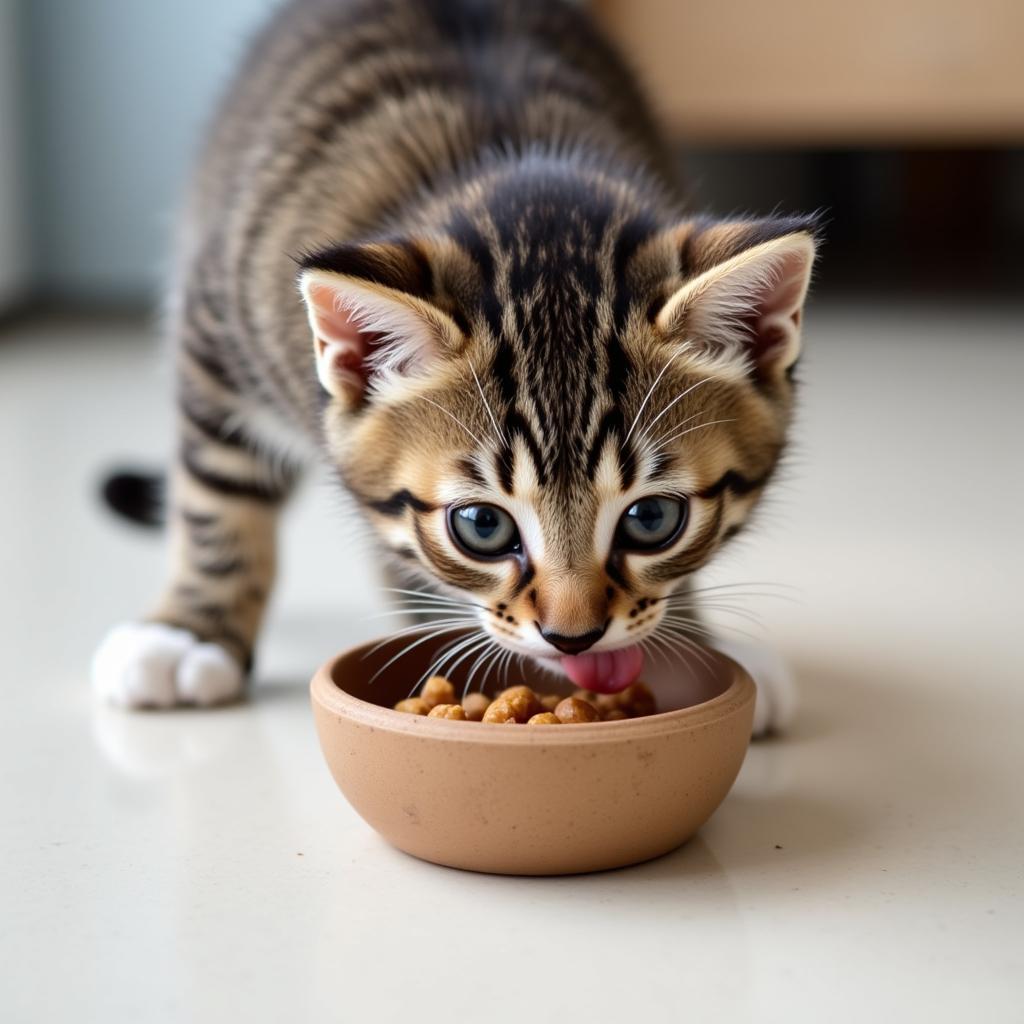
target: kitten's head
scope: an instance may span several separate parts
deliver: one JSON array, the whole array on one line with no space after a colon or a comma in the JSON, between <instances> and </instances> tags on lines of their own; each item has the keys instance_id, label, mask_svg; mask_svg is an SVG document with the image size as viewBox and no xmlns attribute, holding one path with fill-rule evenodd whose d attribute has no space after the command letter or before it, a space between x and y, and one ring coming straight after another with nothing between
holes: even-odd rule
<instances>
[{"instance_id":1,"label":"kitten's head","mask_svg":"<svg viewBox=\"0 0 1024 1024\"><path fill-rule=\"evenodd\" d=\"M642 643L658 630L672 591L744 525L781 455L792 406L791 372L799 354L802 311L816 246L812 219L666 222L625 201L613 186L572 192L564 182L537 182L504 195L499 189L450 215L441 229L325 250L304 260L301 285L313 331L317 374L329 398L324 415L326 438L344 480L366 509L385 546L412 572L466 605L451 605L454 619L468 613L498 645L563 669L584 686L613 689L631 681L640 668ZM483 653L485 644L452 650Z\"/></svg>"}]
</instances>

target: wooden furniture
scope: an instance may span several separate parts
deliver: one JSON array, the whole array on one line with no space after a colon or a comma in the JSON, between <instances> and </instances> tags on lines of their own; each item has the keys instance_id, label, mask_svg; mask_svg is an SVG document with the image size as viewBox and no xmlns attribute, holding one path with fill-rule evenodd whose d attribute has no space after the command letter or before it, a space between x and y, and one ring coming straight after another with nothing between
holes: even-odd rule
<instances>
[{"instance_id":1,"label":"wooden furniture","mask_svg":"<svg viewBox=\"0 0 1024 1024\"><path fill-rule=\"evenodd\" d=\"M594 9L611 37L623 47L670 127L688 140L712 144L787 142L809 145L943 145L1012 144L1024 141L1024 0L861 0L855 3L811 0L594 0Z\"/></svg>"}]
</instances>

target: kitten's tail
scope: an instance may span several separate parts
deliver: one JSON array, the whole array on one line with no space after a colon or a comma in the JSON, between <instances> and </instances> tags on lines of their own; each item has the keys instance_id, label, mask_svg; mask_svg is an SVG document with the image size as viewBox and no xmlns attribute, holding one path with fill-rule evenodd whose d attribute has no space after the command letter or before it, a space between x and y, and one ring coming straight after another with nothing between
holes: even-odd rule
<instances>
[{"instance_id":1,"label":"kitten's tail","mask_svg":"<svg viewBox=\"0 0 1024 1024\"><path fill-rule=\"evenodd\" d=\"M162 472L148 472L129 469L119 469L108 473L101 486L102 498L106 505L124 519L146 527L161 527L166 521L166 475Z\"/></svg>"}]
</instances>

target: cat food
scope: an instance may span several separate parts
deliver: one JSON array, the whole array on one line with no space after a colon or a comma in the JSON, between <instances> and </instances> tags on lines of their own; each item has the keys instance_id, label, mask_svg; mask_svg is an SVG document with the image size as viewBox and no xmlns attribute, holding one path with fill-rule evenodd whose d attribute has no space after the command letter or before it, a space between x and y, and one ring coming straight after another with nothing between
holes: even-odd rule
<instances>
[{"instance_id":1,"label":"cat food","mask_svg":"<svg viewBox=\"0 0 1024 1024\"><path fill-rule=\"evenodd\" d=\"M453 720L467 720L467 714L461 704L438 704L430 709L427 717L443 718Z\"/></svg>"},{"instance_id":2,"label":"cat food","mask_svg":"<svg viewBox=\"0 0 1024 1024\"><path fill-rule=\"evenodd\" d=\"M423 698L413 697L400 701L394 705L395 710L418 715L427 716L431 708Z\"/></svg>"},{"instance_id":3,"label":"cat food","mask_svg":"<svg viewBox=\"0 0 1024 1024\"><path fill-rule=\"evenodd\" d=\"M523 687L518 692L501 694L489 706L482 719L486 723L526 723L532 716L541 710L532 691L528 694L520 691L527 689Z\"/></svg>"},{"instance_id":4,"label":"cat food","mask_svg":"<svg viewBox=\"0 0 1024 1024\"><path fill-rule=\"evenodd\" d=\"M601 714L597 707L589 701L572 697L567 697L556 706L554 714L562 724L573 724L597 721L601 721Z\"/></svg>"},{"instance_id":5,"label":"cat food","mask_svg":"<svg viewBox=\"0 0 1024 1024\"><path fill-rule=\"evenodd\" d=\"M467 694L460 703L456 700L454 687L450 681L436 675L426 681L419 697L408 698L395 704L394 710L424 716L452 720L504 724L551 725L623 720L656 714L657 709L653 693L642 683L635 683L617 694L596 694L579 689L569 697L553 694L540 694L524 684L504 689L493 699L479 692Z\"/></svg>"},{"instance_id":6,"label":"cat food","mask_svg":"<svg viewBox=\"0 0 1024 1024\"><path fill-rule=\"evenodd\" d=\"M446 678L439 676L432 676L426 681L421 690L420 697L432 708L439 705L451 705L456 703L454 687Z\"/></svg>"},{"instance_id":7,"label":"cat food","mask_svg":"<svg viewBox=\"0 0 1024 1024\"><path fill-rule=\"evenodd\" d=\"M497 700L507 700L513 702L517 709L526 716L524 721L545 710L540 701L537 694L529 687L524 685L518 685L501 691L498 695Z\"/></svg>"},{"instance_id":8,"label":"cat food","mask_svg":"<svg viewBox=\"0 0 1024 1024\"><path fill-rule=\"evenodd\" d=\"M553 712L543 712L533 716L528 720L527 724L532 725L561 724L559 718Z\"/></svg>"},{"instance_id":9,"label":"cat food","mask_svg":"<svg viewBox=\"0 0 1024 1024\"><path fill-rule=\"evenodd\" d=\"M471 721L478 722L482 721L484 715L491 703L491 699L481 692L473 692L466 695L462 701L462 706L466 714L467 719Z\"/></svg>"}]
</instances>

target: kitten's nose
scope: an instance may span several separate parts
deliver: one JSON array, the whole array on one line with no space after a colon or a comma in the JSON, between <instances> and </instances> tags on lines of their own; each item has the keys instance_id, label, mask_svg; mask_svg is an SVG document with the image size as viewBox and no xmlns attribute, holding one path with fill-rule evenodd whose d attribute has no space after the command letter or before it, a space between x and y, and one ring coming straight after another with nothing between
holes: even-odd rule
<instances>
[{"instance_id":1,"label":"kitten's nose","mask_svg":"<svg viewBox=\"0 0 1024 1024\"><path fill-rule=\"evenodd\" d=\"M574 636L568 636L544 629L538 626L542 638L564 654L575 655L584 652L602 638L606 630L606 625L585 634Z\"/></svg>"}]
</instances>

